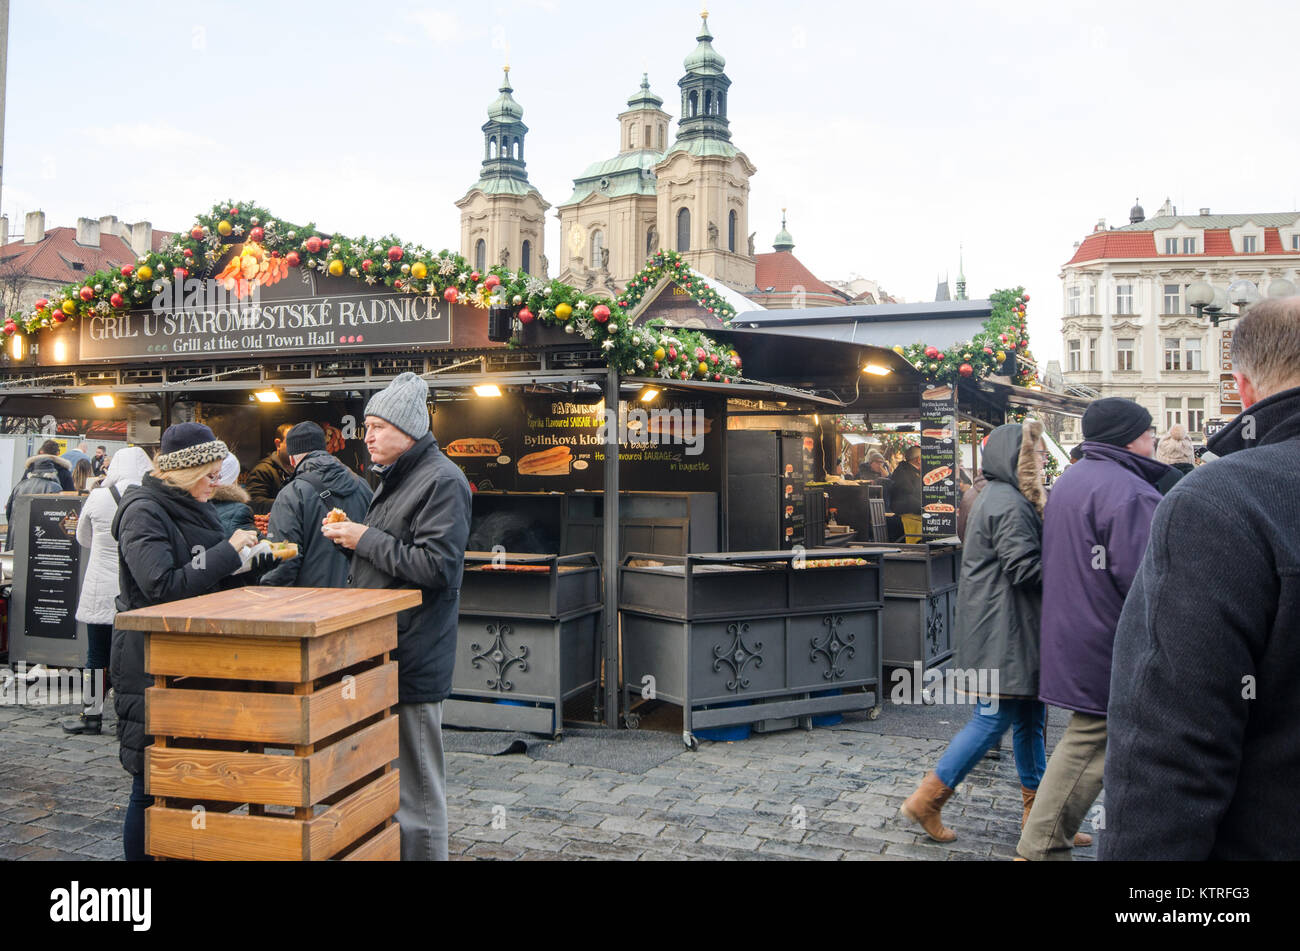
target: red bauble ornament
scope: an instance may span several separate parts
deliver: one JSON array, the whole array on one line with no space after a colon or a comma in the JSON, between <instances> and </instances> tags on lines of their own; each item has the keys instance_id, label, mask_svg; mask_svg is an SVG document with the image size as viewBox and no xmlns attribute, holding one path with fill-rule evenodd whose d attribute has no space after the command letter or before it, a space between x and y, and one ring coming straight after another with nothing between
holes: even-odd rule
<instances>
[{"instance_id":1,"label":"red bauble ornament","mask_svg":"<svg viewBox=\"0 0 1300 951\"><path fill-rule=\"evenodd\" d=\"M368 258L362 261L361 267L363 271L369 271L373 263L372 259Z\"/></svg>"},{"instance_id":2,"label":"red bauble ornament","mask_svg":"<svg viewBox=\"0 0 1300 951\"><path fill-rule=\"evenodd\" d=\"M400 246L394 245L389 248L387 254L390 261L395 262L400 261L404 253Z\"/></svg>"},{"instance_id":3,"label":"red bauble ornament","mask_svg":"<svg viewBox=\"0 0 1300 951\"><path fill-rule=\"evenodd\" d=\"M35 308L38 312L43 310L48 307L49 303L48 299L42 298L35 301Z\"/></svg>"},{"instance_id":4,"label":"red bauble ornament","mask_svg":"<svg viewBox=\"0 0 1300 951\"><path fill-rule=\"evenodd\" d=\"M1007 337L1005 333L999 335L999 338L1002 343L1004 343L1007 341Z\"/></svg>"},{"instance_id":5,"label":"red bauble ornament","mask_svg":"<svg viewBox=\"0 0 1300 951\"><path fill-rule=\"evenodd\" d=\"M174 269L173 274L174 278L179 281L184 281L188 275L188 273L186 269L182 267L178 267Z\"/></svg>"},{"instance_id":6,"label":"red bauble ornament","mask_svg":"<svg viewBox=\"0 0 1300 951\"><path fill-rule=\"evenodd\" d=\"M300 259L299 254L295 251L290 251L285 255L286 262L291 266L298 266Z\"/></svg>"},{"instance_id":7,"label":"red bauble ornament","mask_svg":"<svg viewBox=\"0 0 1300 951\"><path fill-rule=\"evenodd\" d=\"M13 321L7 321L4 326L4 333L7 335L12 335L16 331L17 327Z\"/></svg>"},{"instance_id":8,"label":"red bauble ornament","mask_svg":"<svg viewBox=\"0 0 1300 951\"><path fill-rule=\"evenodd\" d=\"M82 301L90 301L94 296L94 292L92 288L88 286L83 286L79 291L79 296Z\"/></svg>"},{"instance_id":9,"label":"red bauble ornament","mask_svg":"<svg viewBox=\"0 0 1300 951\"><path fill-rule=\"evenodd\" d=\"M925 349L925 354L927 358L934 359L938 353L937 347L930 346Z\"/></svg>"},{"instance_id":10,"label":"red bauble ornament","mask_svg":"<svg viewBox=\"0 0 1300 951\"><path fill-rule=\"evenodd\" d=\"M964 377L970 377L973 373L973 367L968 363L962 363L958 369L959 374Z\"/></svg>"},{"instance_id":11,"label":"red bauble ornament","mask_svg":"<svg viewBox=\"0 0 1300 951\"><path fill-rule=\"evenodd\" d=\"M696 348L695 355L697 360L703 360L707 354L703 348Z\"/></svg>"},{"instance_id":12,"label":"red bauble ornament","mask_svg":"<svg viewBox=\"0 0 1300 951\"><path fill-rule=\"evenodd\" d=\"M654 371L658 371L660 368L660 363L657 361L655 361L652 367Z\"/></svg>"},{"instance_id":13,"label":"red bauble ornament","mask_svg":"<svg viewBox=\"0 0 1300 951\"><path fill-rule=\"evenodd\" d=\"M679 373L680 379L684 380L688 379L689 374L684 370Z\"/></svg>"},{"instance_id":14,"label":"red bauble ornament","mask_svg":"<svg viewBox=\"0 0 1300 951\"><path fill-rule=\"evenodd\" d=\"M133 265L128 264L123 266L120 270L120 273L125 277L129 277L134 269Z\"/></svg>"},{"instance_id":15,"label":"red bauble ornament","mask_svg":"<svg viewBox=\"0 0 1300 951\"><path fill-rule=\"evenodd\" d=\"M1016 345L1013 341L1007 344L1007 349L1013 351L1016 349Z\"/></svg>"},{"instance_id":16,"label":"red bauble ornament","mask_svg":"<svg viewBox=\"0 0 1300 951\"><path fill-rule=\"evenodd\" d=\"M529 323L535 319L535 315L525 306L519 310L517 316L521 323L525 324Z\"/></svg>"},{"instance_id":17,"label":"red bauble ornament","mask_svg":"<svg viewBox=\"0 0 1300 951\"><path fill-rule=\"evenodd\" d=\"M476 283L480 280L480 274L477 270L471 271L470 278L471 282Z\"/></svg>"},{"instance_id":18,"label":"red bauble ornament","mask_svg":"<svg viewBox=\"0 0 1300 951\"><path fill-rule=\"evenodd\" d=\"M946 356L942 352L938 352L936 358L940 362L944 360Z\"/></svg>"},{"instance_id":19,"label":"red bauble ornament","mask_svg":"<svg viewBox=\"0 0 1300 951\"><path fill-rule=\"evenodd\" d=\"M604 323L608 321L610 314L610 310L606 305L600 304L595 307L592 312L594 318L597 322Z\"/></svg>"},{"instance_id":20,"label":"red bauble ornament","mask_svg":"<svg viewBox=\"0 0 1300 951\"><path fill-rule=\"evenodd\" d=\"M198 241L202 240L204 236L202 227L196 226L191 230L190 235L193 240Z\"/></svg>"},{"instance_id":21,"label":"red bauble ornament","mask_svg":"<svg viewBox=\"0 0 1300 951\"><path fill-rule=\"evenodd\" d=\"M264 238L264 229L259 226L252 228L249 233L250 240L260 243Z\"/></svg>"},{"instance_id":22,"label":"red bauble ornament","mask_svg":"<svg viewBox=\"0 0 1300 951\"><path fill-rule=\"evenodd\" d=\"M483 281L485 287L489 292L494 288L500 285L501 281L495 274L489 274Z\"/></svg>"},{"instance_id":23,"label":"red bauble ornament","mask_svg":"<svg viewBox=\"0 0 1300 951\"><path fill-rule=\"evenodd\" d=\"M304 241L304 245L307 251L313 254L318 253L322 247L322 243L319 237L313 235Z\"/></svg>"},{"instance_id":24,"label":"red bauble ornament","mask_svg":"<svg viewBox=\"0 0 1300 951\"><path fill-rule=\"evenodd\" d=\"M232 216L236 216L240 213L238 207L231 207L229 210L229 214Z\"/></svg>"},{"instance_id":25,"label":"red bauble ornament","mask_svg":"<svg viewBox=\"0 0 1300 951\"><path fill-rule=\"evenodd\" d=\"M322 249L328 249L331 245L331 239L325 238L327 239L322 239L321 244Z\"/></svg>"},{"instance_id":26,"label":"red bauble ornament","mask_svg":"<svg viewBox=\"0 0 1300 951\"><path fill-rule=\"evenodd\" d=\"M628 302L625 300L620 300L618 303L620 307L625 308L628 306Z\"/></svg>"},{"instance_id":27,"label":"red bauble ornament","mask_svg":"<svg viewBox=\"0 0 1300 951\"><path fill-rule=\"evenodd\" d=\"M668 356L670 361L676 361L678 356L675 348L670 347L668 351Z\"/></svg>"},{"instance_id":28,"label":"red bauble ornament","mask_svg":"<svg viewBox=\"0 0 1300 951\"><path fill-rule=\"evenodd\" d=\"M54 312L53 317L56 323L60 323L65 322L69 316L60 309Z\"/></svg>"},{"instance_id":29,"label":"red bauble ornament","mask_svg":"<svg viewBox=\"0 0 1300 951\"><path fill-rule=\"evenodd\" d=\"M717 354L711 354L709 358L711 363L715 365L719 362L719 358Z\"/></svg>"},{"instance_id":30,"label":"red bauble ornament","mask_svg":"<svg viewBox=\"0 0 1300 951\"><path fill-rule=\"evenodd\" d=\"M110 303L113 308L118 308L123 307L124 299L120 293L113 293L110 298Z\"/></svg>"},{"instance_id":31,"label":"red bauble ornament","mask_svg":"<svg viewBox=\"0 0 1300 951\"><path fill-rule=\"evenodd\" d=\"M993 355L993 351L991 347L986 347L982 349L984 353L991 356Z\"/></svg>"},{"instance_id":32,"label":"red bauble ornament","mask_svg":"<svg viewBox=\"0 0 1300 951\"><path fill-rule=\"evenodd\" d=\"M183 252L183 256L189 258L193 256L193 250L186 248ZM273 252L273 256L276 254Z\"/></svg>"},{"instance_id":33,"label":"red bauble ornament","mask_svg":"<svg viewBox=\"0 0 1300 951\"><path fill-rule=\"evenodd\" d=\"M456 287L448 287L443 294L445 300L450 303L454 303L457 301L459 293Z\"/></svg>"},{"instance_id":34,"label":"red bauble ornament","mask_svg":"<svg viewBox=\"0 0 1300 951\"><path fill-rule=\"evenodd\" d=\"M1022 297L1023 302L1028 302L1030 299L1030 295L1026 294L1022 295Z\"/></svg>"}]
</instances>

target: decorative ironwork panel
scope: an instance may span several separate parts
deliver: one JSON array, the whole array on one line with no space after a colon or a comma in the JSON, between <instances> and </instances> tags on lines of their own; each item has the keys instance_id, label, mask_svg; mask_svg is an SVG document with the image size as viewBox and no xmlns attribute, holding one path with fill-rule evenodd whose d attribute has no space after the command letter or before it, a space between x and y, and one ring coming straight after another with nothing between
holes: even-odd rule
<instances>
[{"instance_id":1,"label":"decorative ironwork panel","mask_svg":"<svg viewBox=\"0 0 1300 951\"><path fill-rule=\"evenodd\" d=\"M819 654L824 655L827 668L822 674L824 679L833 681L846 675L847 668L838 664L842 654L848 659L855 657L856 649L853 645L857 635L852 632L841 632L840 628L844 622L843 616L831 614L823 617L823 624L829 630L821 637L814 637L811 641L810 661L816 662Z\"/></svg>"},{"instance_id":2,"label":"decorative ironwork panel","mask_svg":"<svg viewBox=\"0 0 1300 951\"><path fill-rule=\"evenodd\" d=\"M925 636L930 657L945 650L946 632L945 613L941 608L939 598L929 596L927 605L928 609L927 614Z\"/></svg>"},{"instance_id":3,"label":"decorative ironwork panel","mask_svg":"<svg viewBox=\"0 0 1300 951\"><path fill-rule=\"evenodd\" d=\"M522 645L514 653L505 640L514 633L512 628L508 623L499 622L486 624L487 633L494 638L488 648L483 648L477 643L471 643L470 648L474 653L470 664L476 669L480 669L480 661L491 665L494 673L486 682L488 688L504 692L512 691L514 684L504 676L513 665L518 665L520 673L526 673L529 669L528 661L529 647Z\"/></svg>"},{"instance_id":4,"label":"decorative ironwork panel","mask_svg":"<svg viewBox=\"0 0 1300 951\"><path fill-rule=\"evenodd\" d=\"M714 671L719 672L724 664L730 668L733 677L726 684L726 688L733 693L750 686L750 680L743 676L746 666L753 662L755 669L762 667L763 661L761 654L763 647L762 642L755 642L751 648L745 641L750 626L748 622L734 622L727 625L727 633L731 638L730 644L713 646L714 659L712 666Z\"/></svg>"}]
</instances>

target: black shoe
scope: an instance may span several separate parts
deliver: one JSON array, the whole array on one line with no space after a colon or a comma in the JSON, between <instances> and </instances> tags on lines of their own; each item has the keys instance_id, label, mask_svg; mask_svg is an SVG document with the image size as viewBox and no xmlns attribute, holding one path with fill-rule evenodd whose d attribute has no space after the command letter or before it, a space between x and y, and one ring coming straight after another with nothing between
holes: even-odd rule
<instances>
[{"instance_id":1,"label":"black shoe","mask_svg":"<svg viewBox=\"0 0 1300 951\"><path fill-rule=\"evenodd\" d=\"M100 735L102 730L102 715L82 715L74 726L65 724L61 727L65 733L72 735Z\"/></svg>"}]
</instances>

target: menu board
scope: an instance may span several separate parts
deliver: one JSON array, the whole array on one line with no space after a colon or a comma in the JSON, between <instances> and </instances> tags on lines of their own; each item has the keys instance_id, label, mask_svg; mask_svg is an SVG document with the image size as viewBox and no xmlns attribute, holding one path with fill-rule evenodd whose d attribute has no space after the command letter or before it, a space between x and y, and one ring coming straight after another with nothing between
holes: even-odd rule
<instances>
[{"instance_id":1,"label":"menu board","mask_svg":"<svg viewBox=\"0 0 1300 951\"><path fill-rule=\"evenodd\" d=\"M782 528L781 547L788 549L796 545L807 546L807 527L808 519L805 483L813 478L815 473L813 455L814 439L801 433L783 432L780 439L780 450L781 522Z\"/></svg>"},{"instance_id":2,"label":"menu board","mask_svg":"<svg viewBox=\"0 0 1300 951\"><path fill-rule=\"evenodd\" d=\"M1241 411L1241 401L1235 378L1232 373L1231 345L1233 332L1232 328L1220 328L1219 352L1220 388L1219 402L1221 415L1232 416Z\"/></svg>"},{"instance_id":3,"label":"menu board","mask_svg":"<svg viewBox=\"0 0 1300 951\"><path fill-rule=\"evenodd\" d=\"M956 391L952 385L931 387L923 391L920 415L921 427L922 497L922 538L928 540L956 535L957 524L959 439L957 423Z\"/></svg>"},{"instance_id":4,"label":"menu board","mask_svg":"<svg viewBox=\"0 0 1300 951\"><path fill-rule=\"evenodd\" d=\"M621 403L617 418L606 419L604 399L572 394L538 395L511 395L438 404L432 428L443 451L460 466L476 489L484 491L562 491L603 488L606 426L615 425L620 446L620 487L625 490L685 491L717 491L721 472L722 413L719 400L660 396L651 407L636 401Z\"/></svg>"},{"instance_id":5,"label":"menu board","mask_svg":"<svg viewBox=\"0 0 1300 951\"><path fill-rule=\"evenodd\" d=\"M78 602L80 570L80 549L75 537L82 499L62 496L33 496L31 500L26 530L26 557L24 619L24 633L26 637L73 639L77 637L76 607Z\"/></svg>"}]
</instances>

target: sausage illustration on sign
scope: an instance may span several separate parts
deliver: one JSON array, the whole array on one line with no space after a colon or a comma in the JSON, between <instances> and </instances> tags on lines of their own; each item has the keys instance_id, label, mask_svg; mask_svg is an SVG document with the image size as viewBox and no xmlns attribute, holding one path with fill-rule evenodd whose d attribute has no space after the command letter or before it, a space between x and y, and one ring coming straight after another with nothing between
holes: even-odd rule
<instances>
[{"instance_id":1,"label":"sausage illustration on sign","mask_svg":"<svg viewBox=\"0 0 1300 951\"><path fill-rule=\"evenodd\" d=\"M948 466L943 466L928 472L923 478L924 485L933 485L952 475L953 469Z\"/></svg>"}]
</instances>

